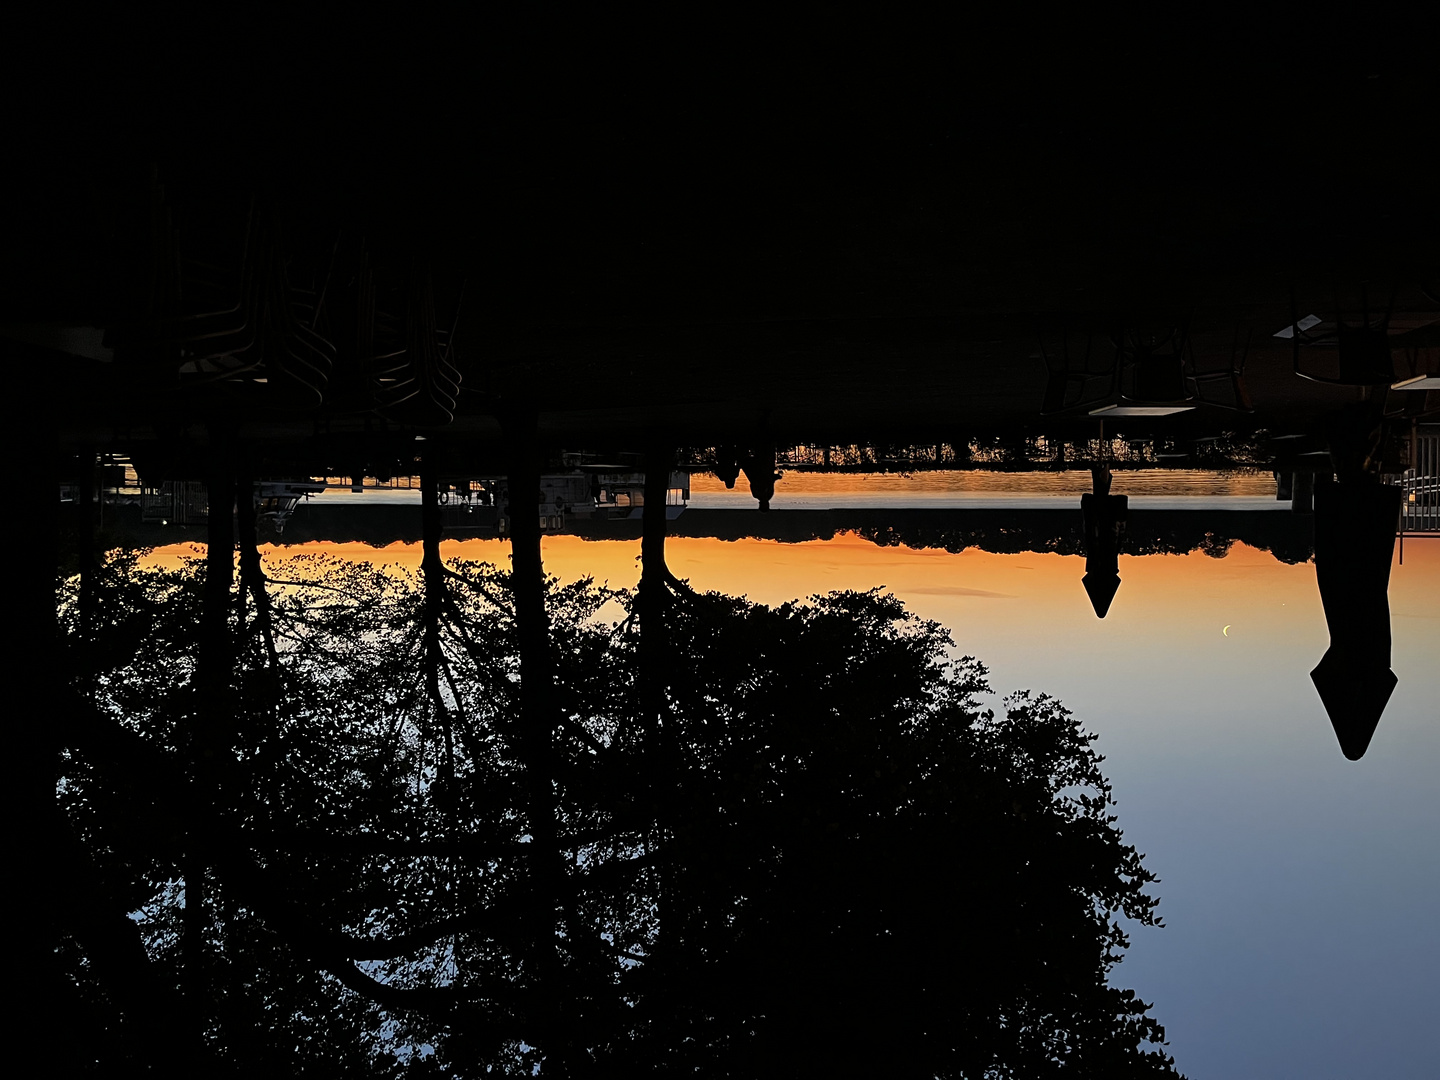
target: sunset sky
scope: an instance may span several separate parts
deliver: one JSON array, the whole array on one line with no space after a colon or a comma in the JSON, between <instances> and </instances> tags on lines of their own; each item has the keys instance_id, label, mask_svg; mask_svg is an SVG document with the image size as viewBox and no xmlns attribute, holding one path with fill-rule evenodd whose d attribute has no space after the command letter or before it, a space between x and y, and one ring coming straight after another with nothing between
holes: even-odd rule
<instances>
[{"instance_id":1,"label":"sunset sky","mask_svg":"<svg viewBox=\"0 0 1440 1080\"><path fill-rule=\"evenodd\" d=\"M880 548L850 534L799 544L680 537L666 546L671 569L700 589L716 589L772 604L832 589L890 588L917 614L950 628L958 652L986 662L997 694L1024 687L1058 696L1099 736L1122 827L1157 873L1165 930L1140 930L1115 979L1155 1003L1181 1068L1193 1077L1360 1077L1380 1051L1400 1075L1421 1075L1433 1057L1419 1034L1432 1025L1434 967L1440 952L1433 897L1440 894L1440 812L1433 794L1440 747L1440 540L1410 538L1390 586L1397 688L1365 759L1345 761L1308 675L1329 644L1312 564L1289 565L1239 544L1223 559L1192 555L1120 557L1121 587L1107 619L1097 621L1080 586L1084 559L1072 556ZM638 578L639 541L591 541L556 535L543 542L546 570L566 580L589 574L614 586L632 586ZM313 544L267 551L267 558L305 550L418 567L420 547ZM508 564L508 546L499 540L442 543L444 555ZM158 549L151 558L171 561L192 548Z\"/></svg>"}]
</instances>

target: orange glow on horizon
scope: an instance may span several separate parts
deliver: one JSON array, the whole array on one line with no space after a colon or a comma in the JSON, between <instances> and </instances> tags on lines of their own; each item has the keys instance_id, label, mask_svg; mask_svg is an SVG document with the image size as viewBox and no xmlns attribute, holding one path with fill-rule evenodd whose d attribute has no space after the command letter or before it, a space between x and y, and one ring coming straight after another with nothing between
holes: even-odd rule
<instances>
[{"instance_id":1,"label":"orange glow on horizon","mask_svg":"<svg viewBox=\"0 0 1440 1080\"><path fill-rule=\"evenodd\" d=\"M1038 686L1092 707L1103 699L1086 696L1121 672L1131 692L1161 700L1178 692L1208 699L1214 679L1243 679L1258 687L1278 672L1310 692L1304 676L1328 645L1328 633L1311 563L1283 565L1266 552L1237 543L1221 560L1203 554L1120 556L1121 587L1106 619L1096 619L1083 589L1084 558L1050 553L997 554L971 548L958 553L877 546L853 533L832 538L791 544L757 539L673 538L666 545L671 570L698 590L715 590L772 605L838 590L886 588L920 618L936 621L950 631L956 654L981 657L998 687ZM1390 598L1397 673L1405 680L1432 670L1430 656L1440 614L1440 541L1406 539L1405 564L1392 567ZM590 541L560 534L542 542L546 571L567 582L588 576L615 589L632 587L638 582L640 541ZM320 542L262 549L266 560L319 553L418 570L422 545L397 543L382 547ZM442 555L508 566L508 541L475 539L441 542ZM188 544L154 550L149 563L173 562L204 550Z\"/></svg>"},{"instance_id":2,"label":"orange glow on horizon","mask_svg":"<svg viewBox=\"0 0 1440 1080\"><path fill-rule=\"evenodd\" d=\"M1083 557L1031 552L1004 555L971 548L955 554L941 549L879 547L851 532L830 539L790 543L761 539L673 538L666 543L669 568L700 590L716 590L773 604L839 589L888 588L928 608L930 596L966 606L1074 592L1083 573ZM1247 595L1281 589L1293 581L1314 597L1314 564L1280 565L1269 553L1237 543L1224 558L1216 559L1197 551L1184 555L1120 556L1122 587L1116 614L1136 604L1175 606L1198 601L1228 581L1245 580ZM640 540L589 540L558 534L543 539L545 570L567 582L588 576L617 588L633 588L639 577ZM1440 541L1407 538L1404 565L1392 566L1392 607L1419 614L1440 609ZM323 554L345 559L418 569L422 555L421 544L398 542L379 548L359 543L314 542L294 545L262 545L265 559L305 554ZM508 565L510 543L496 538L442 541L442 556ZM176 566L185 558L203 555L203 546L186 543L153 549L144 561L152 565Z\"/></svg>"}]
</instances>

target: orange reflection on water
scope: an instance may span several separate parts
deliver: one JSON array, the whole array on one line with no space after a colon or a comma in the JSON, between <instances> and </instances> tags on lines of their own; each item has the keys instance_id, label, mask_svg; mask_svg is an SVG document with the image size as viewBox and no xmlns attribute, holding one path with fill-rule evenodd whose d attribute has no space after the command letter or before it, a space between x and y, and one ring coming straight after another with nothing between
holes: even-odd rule
<instances>
[{"instance_id":1,"label":"orange reflection on water","mask_svg":"<svg viewBox=\"0 0 1440 1080\"><path fill-rule=\"evenodd\" d=\"M793 544L759 539L673 538L666 543L670 569L700 590L717 590L772 604L831 590L885 587L915 601L917 607L999 607L1002 601L1043 601L1082 593L1083 557L1030 552L998 554L971 548L954 554L943 550L877 546L854 534ZM1126 610L1153 615L1161 609L1207 607L1211 598L1233 602L1237 592L1257 601L1315 595L1313 564L1283 565L1266 552L1237 543L1222 560L1196 552L1184 555L1120 556L1122 589L1110 618L1128 622ZM567 581L589 576L615 587L633 587L639 579L639 540L595 541L559 534L543 539L545 570ZM1435 618L1440 609L1440 539L1407 537L1404 564L1392 567L1391 602L1396 616ZM323 554L342 559L417 568L422 556L420 544L397 542L383 547L322 541L291 545L261 545L266 560L305 554ZM496 538L442 541L442 556L509 565L509 542ZM149 565L176 566L184 559L203 556L204 546L186 543L156 548L144 558Z\"/></svg>"},{"instance_id":2,"label":"orange reflection on water","mask_svg":"<svg viewBox=\"0 0 1440 1080\"><path fill-rule=\"evenodd\" d=\"M1092 477L1086 468L1017 472L975 469L947 469L906 473L885 473L785 471L782 464L782 478L775 490L782 495L935 495L944 494L1079 495L1092 489ZM1113 491L1132 495L1239 496L1275 496L1275 479L1269 468L1213 470L1195 469L1122 469L1116 473ZM720 494L727 491L722 481L710 471L694 471L690 476L692 494ZM739 478L734 491L747 493L745 477Z\"/></svg>"},{"instance_id":3,"label":"orange reflection on water","mask_svg":"<svg viewBox=\"0 0 1440 1080\"><path fill-rule=\"evenodd\" d=\"M715 590L772 605L832 590L886 588L900 597L915 614L949 626L961 651L987 655L999 648L1064 648L1067 641L1101 640L1118 649L1161 644L1207 656L1215 649L1292 648L1319 655L1328 641L1312 563L1285 565L1266 552L1236 543L1222 560L1197 552L1184 555L1120 556L1121 588L1106 620L1096 620L1083 591L1084 558L1046 553L997 554L971 548L960 552L876 546L853 533L793 544L757 539L671 538L666 554L671 570L701 591ZM1396 647L1433 635L1440 612L1440 539L1408 539L1404 564L1393 566L1390 594ZM542 541L546 571L567 582L588 576L616 588L634 587L639 577L640 541L590 541L558 534ZM423 553L418 543L397 543L377 548L358 543L314 542L261 548L267 560L311 553L417 569ZM509 543L496 538L443 541L442 555L509 566ZM189 544L154 550L147 561L173 565L204 550Z\"/></svg>"},{"instance_id":4,"label":"orange reflection on water","mask_svg":"<svg viewBox=\"0 0 1440 1080\"><path fill-rule=\"evenodd\" d=\"M1082 587L1084 558L1046 553L997 554L971 548L958 553L875 545L851 533L833 538L792 544L756 539L673 538L666 544L669 567L698 590L716 590L772 605L830 590L888 588L915 614L946 626L959 654L982 657L999 687L1036 686L1096 713L1111 708L1105 687L1116 680L1133 699L1173 704L1177 699L1209 700L1225 693L1242 695L1234 716L1249 716L1268 692L1283 693L1281 703L1314 697L1306 674L1329 645L1312 562L1286 566L1260 550L1236 543L1221 560L1203 553L1120 557L1121 588L1106 619L1096 619ZM1405 689L1428 695L1434 685L1433 648L1440 618L1440 540L1408 538L1404 564L1393 566L1390 592L1395 669ZM546 571L566 581L589 576L614 588L632 587L639 578L640 541L588 541L572 536L551 536L543 540ZM418 569L421 545L398 543L384 547L318 542L263 549L267 560L301 554L317 554ZM473 539L442 542L442 555L508 566L509 546L506 541ZM153 551L150 563L174 562L203 550L191 544Z\"/></svg>"}]
</instances>

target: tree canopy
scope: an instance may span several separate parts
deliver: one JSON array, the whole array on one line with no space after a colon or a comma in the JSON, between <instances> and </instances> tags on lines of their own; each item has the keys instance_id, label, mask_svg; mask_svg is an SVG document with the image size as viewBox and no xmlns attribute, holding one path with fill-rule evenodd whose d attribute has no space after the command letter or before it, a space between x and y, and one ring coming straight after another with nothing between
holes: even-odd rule
<instances>
[{"instance_id":1,"label":"tree canopy","mask_svg":"<svg viewBox=\"0 0 1440 1080\"><path fill-rule=\"evenodd\" d=\"M1176 1075L1148 1006L1109 979L1127 944L1121 921L1154 925L1153 878L1120 833L1092 737L1057 700L1022 691L992 711L984 666L954 655L947 632L882 592L844 592L775 607L667 586L664 603L587 582L544 584L544 667L528 656L518 575L483 564L432 559L417 573L311 555L247 565L243 545L236 588L207 588L216 559L164 570L114 552L84 590L78 578L62 585L58 604L71 687L59 797L67 833L94 871L92 903L137 926L144 950L124 964L96 963L98 934L63 938L77 1019L72 1067L183 1072L181 1058L235 1076L707 1075L1094 1076Z\"/></svg>"}]
</instances>

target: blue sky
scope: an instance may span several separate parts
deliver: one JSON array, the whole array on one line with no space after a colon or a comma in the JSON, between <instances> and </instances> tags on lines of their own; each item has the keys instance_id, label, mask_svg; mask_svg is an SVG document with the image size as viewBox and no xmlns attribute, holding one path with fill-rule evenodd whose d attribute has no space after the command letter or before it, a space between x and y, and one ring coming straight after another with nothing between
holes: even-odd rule
<instances>
[{"instance_id":1,"label":"blue sky","mask_svg":"<svg viewBox=\"0 0 1440 1080\"><path fill-rule=\"evenodd\" d=\"M1098 735L1124 831L1158 874L1164 929L1138 929L1114 980L1153 1002L1181 1069L1193 1078L1428 1078L1436 1075L1430 1030L1440 1012L1440 933L1435 916L1440 887L1440 578L1440 539L1407 541L1405 566L1393 566L1390 592L1397 687L1366 757L1355 763L1343 758L1309 675L1329 643L1312 564L1288 565L1239 544L1222 560L1203 555L1120 557L1121 588L1106 620L1096 620L1081 586L1083 558L1031 553L1012 555L877 547L856 536L797 544L678 537L666 547L671 568L701 589L715 588L770 603L835 589L889 587L917 613L950 627L958 652L985 661L997 696L1024 687L1058 696ZM619 587L635 584L639 542L590 542L560 535L545 540L546 569L566 579L588 573ZM459 541L442 544L443 554L505 563L509 548L500 541ZM351 556L416 563L419 545L398 546Z\"/></svg>"}]
</instances>

